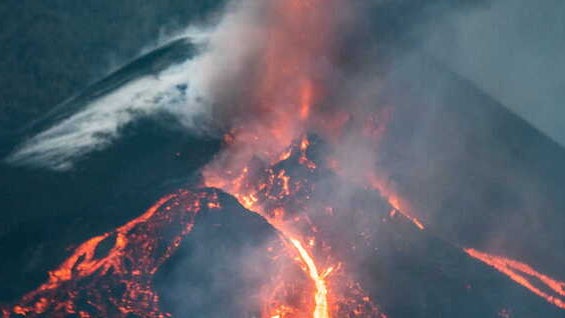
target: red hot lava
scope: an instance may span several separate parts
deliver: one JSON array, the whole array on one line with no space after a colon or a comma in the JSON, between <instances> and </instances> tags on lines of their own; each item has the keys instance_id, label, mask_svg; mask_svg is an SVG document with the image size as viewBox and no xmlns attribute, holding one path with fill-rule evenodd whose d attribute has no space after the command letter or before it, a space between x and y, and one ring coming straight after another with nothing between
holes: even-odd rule
<instances>
[{"instance_id":1,"label":"red hot lava","mask_svg":"<svg viewBox=\"0 0 565 318\"><path fill-rule=\"evenodd\" d=\"M493 267L517 283L523 286L538 296L543 298L548 302L562 309L565 309L565 282L557 280L537 271L529 265L511 259L482 252L470 248L464 250L468 255Z\"/></svg>"},{"instance_id":2,"label":"red hot lava","mask_svg":"<svg viewBox=\"0 0 565 318\"><path fill-rule=\"evenodd\" d=\"M60 266L49 273L49 280L35 290L23 296L19 302L3 311L3 317L10 317L15 314L32 317L43 316L66 316L72 314L82 317L95 317L100 316L125 317L132 315L143 317L163 317L170 316L159 309L159 298L152 288L152 277L163 263L172 255L193 228L196 215L201 212L223 209L216 190L206 189L197 191L182 190L164 197L139 217L114 230L89 239L78 247ZM293 180L281 167L267 166L263 170L255 172L253 179L249 176L242 176L234 186L241 187L235 196L246 207L264 217L277 231L284 248L268 249L275 262L280 258L292 259L295 267L273 266L272 278L262 290L262 317L385 317L363 292L359 285L348 276L341 262L335 260L325 246L326 242L316 242L316 227L310 223L307 215L300 213L286 213L285 207L300 207L310 192L308 178ZM308 170L317 165L305 156L303 140L292 148L284 162L293 162ZM301 278L296 276L296 267L302 274ZM240 185L251 185L247 189Z\"/></svg>"},{"instance_id":3,"label":"red hot lava","mask_svg":"<svg viewBox=\"0 0 565 318\"><path fill-rule=\"evenodd\" d=\"M72 314L82 317L125 317L132 314L141 317L166 317L158 308L159 297L151 288L152 277L163 262L167 260L178 247L182 240L193 228L195 215L203 209L216 209L220 207L216 192L192 192L181 190L161 199L139 217L114 230L92 238L83 243L57 268L49 272L49 280L33 291L23 296L16 305L3 310L3 317L10 317L14 314L32 317L50 316L55 317L65 317ZM175 233L172 237L164 238L162 234L165 228ZM106 243L110 243L110 247L104 252L102 246Z\"/></svg>"}]
</instances>

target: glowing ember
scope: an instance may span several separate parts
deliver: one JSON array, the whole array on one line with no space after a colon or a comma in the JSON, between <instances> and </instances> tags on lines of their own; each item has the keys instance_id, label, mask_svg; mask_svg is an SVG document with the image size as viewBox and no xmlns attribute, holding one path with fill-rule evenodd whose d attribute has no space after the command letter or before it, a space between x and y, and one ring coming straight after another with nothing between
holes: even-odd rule
<instances>
[{"instance_id":1,"label":"glowing ember","mask_svg":"<svg viewBox=\"0 0 565 318\"><path fill-rule=\"evenodd\" d=\"M565 282L559 281L537 271L530 266L526 264L510 259L499 256L492 255L472 249L465 249L465 252L472 257L477 259L493 267L510 278L515 282L523 286L535 294L543 298L550 303L560 308L565 309ZM540 283L547 289L545 291L541 287L535 286Z\"/></svg>"}]
</instances>

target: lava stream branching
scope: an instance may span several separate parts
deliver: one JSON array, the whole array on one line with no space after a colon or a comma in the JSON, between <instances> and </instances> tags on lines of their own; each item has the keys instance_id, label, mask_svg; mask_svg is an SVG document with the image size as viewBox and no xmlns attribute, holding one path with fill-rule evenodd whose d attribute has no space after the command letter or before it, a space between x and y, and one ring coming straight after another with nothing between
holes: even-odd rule
<instances>
[{"instance_id":1,"label":"lava stream branching","mask_svg":"<svg viewBox=\"0 0 565 318\"><path fill-rule=\"evenodd\" d=\"M491 266L508 277L515 282L523 286L535 294L544 299L548 302L562 309L565 309L565 282L554 279L537 271L529 265L511 259L482 252L469 248L464 251L472 257Z\"/></svg>"},{"instance_id":2,"label":"lava stream branching","mask_svg":"<svg viewBox=\"0 0 565 318\"><path fill-rule=\"evenodd\" d=\"M494 268L515 282L524 287L536 295L544 299L549 303L561 309L565 309L565 283L540 272L536 270L529 265L512 259L482 252L472 248L463 248L464 252L471 257L488 265ZM385 187L383 182L373 177L372 185L375 189L380 192L382 196L386 198L390 205L395 209L391 211L391 216L398 212L412 222L419 230L424 230L425 228L421 221L417 218L413 216L413 212L406 212L411 210L410 205L399 196L391 192Z\"/></svg>"},{"instance_id":3,"label":"lava stream branching","mask_svg":"<svg viewBox=\"0 0 565 318\"><path fill-rule=\"evenodd\" d=\"M291 243L296 249L305 263L307 267L309 276L313 281L315 285L316 289L315 296L315 306L314 311L312 315L313 318L329 318L329 313L327 296L327 292L328 293L325 280L326 275L320 275L320 274L312 258L304 247L303 247L301 242L296 239L291 239ZM330 267L325 273L331 273L332 268Z\"/></svg>"},{"instance_id":4,"label":"lava stream branching","mask_svg":"<svg viewBox=\"0 0 565 318\"><path fill-rule=\"evenodd\" d=\"M259 214L277 230L287 247L312 283L312 291L307 293L312 304L300 317L326 318L335 316L340 312L355 317L385 317L380 311L361 290L358 283L353 282L343 270L334 277L333 273L339 262L323 248L314 250L314 246L327 246L327 242L319 241L316 236L317 230L306 213L312 190L310 177L318 168L318 164L310 159L307 154L310 144L307 137L299 138L285 150L269 165L256 160L251 160L237 170L223 170L214 165L207 166L204 172L204 184L208 187L218 188L232 195L248 210ZM288 317L281 313L280 304L265 309L264 314L268 317ZM291 163L297 167L299 178L292 177L283 167ZM342 280L341 285L346 287L329 290L329 280ZM289 317L297 317L295 308ZM344 295L357 295L353 299ZM273 304L270 299L264 303ZM327 265L321 267L322 263Z\"/></svg>"},{"instance_id":5,"label":"lava stream branching","mask_svg":"<svg viewBox=\"0 0 565 318\"><path fill-rule=\"evenodd\" d=\"M549 303L561 309L565 309L565 283L540 272L536 270L529 265L512 259L482 252L472 248L463 248L464 252L471 257L494 268L515 282L524 287L536 295L544 299ZM391 192L383 186L383 182L378 182L377 179L373 179L372 185L378 191L387 199L390 205L395 209L390 212L393 217L395 213L399 213L408 219L420 230L425 230L424 226L418 218L414 217L412 212L406 212L411 210L410 205L399 196Z\"/></svg>"}]
</instances>

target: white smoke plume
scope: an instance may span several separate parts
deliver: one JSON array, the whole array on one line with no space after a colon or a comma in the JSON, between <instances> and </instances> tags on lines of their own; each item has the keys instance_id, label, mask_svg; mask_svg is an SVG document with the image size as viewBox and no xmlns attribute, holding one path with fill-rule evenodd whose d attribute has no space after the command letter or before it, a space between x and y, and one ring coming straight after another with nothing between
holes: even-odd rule
<instances>
[{"instance_id":1,"label":"white smoke plume","mask_svg":"<svg viewBox=\"0 0 565 318\"><path fill-rule=\"evenodd\" d=\"M209 106L212 102L212 89L220 77L226 81L230 74L241 73L243 65L240 60L247 56L252 44L241 39L252 38L254 30L261 29L249 23L257 20L250 16L255 11L250 3L244 3L236 7L231 5L222 17L214 26L200 27L191 27L177 35L170 37L168 41L184 38L199 47L197 55L182 62L171 65L157 73L135 78L84 105L75 113L68 117L53 123L43 131L37 132L18 146L5 160L10 164L32 166L62 171L71 169L76 161L95 151L105 149L121 136L123 128L141 118L164 113L173 115L184 128L191 129L203 128L204 123L195 121L206 121L210 111Z\"/></svg>"}]
</instances>

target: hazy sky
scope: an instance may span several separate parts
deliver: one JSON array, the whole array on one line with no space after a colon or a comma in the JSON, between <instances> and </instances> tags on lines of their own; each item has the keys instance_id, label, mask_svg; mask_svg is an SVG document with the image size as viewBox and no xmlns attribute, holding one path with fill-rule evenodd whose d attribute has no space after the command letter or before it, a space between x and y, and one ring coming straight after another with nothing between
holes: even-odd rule
<instances>
[{"instance_id":1,"label":"hazy sky","mask_svg":"<svg viewBox=\"0 0 565 318\"><path fill-rule=\"evenodd\" d=\"M458 11L431 25L431 38L426 44L426 49L441 60L445 62L456 72L469 79L496 99L561 144L565 146L565 128L563 123L565 119L565 0L497 0L482 9Z\"/></svg>"}]
</instances>

